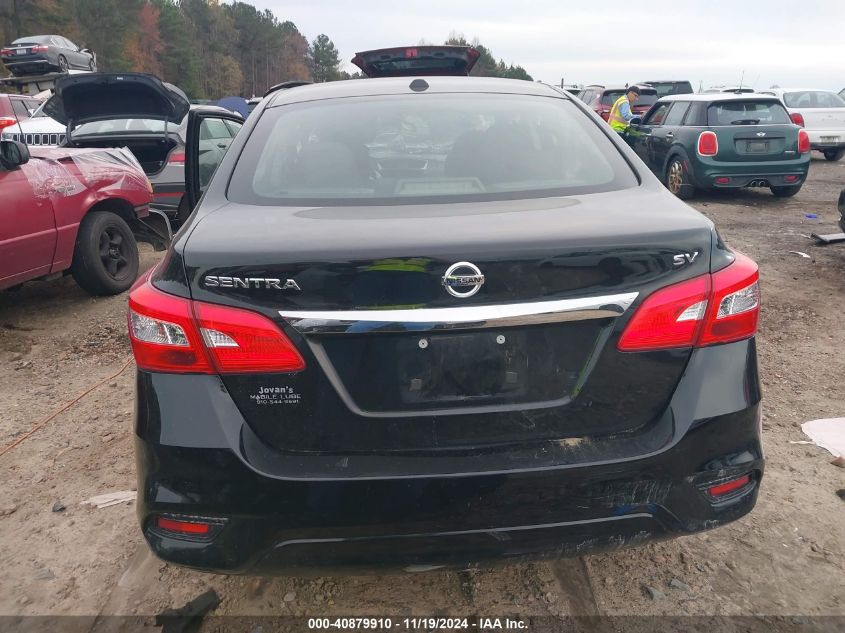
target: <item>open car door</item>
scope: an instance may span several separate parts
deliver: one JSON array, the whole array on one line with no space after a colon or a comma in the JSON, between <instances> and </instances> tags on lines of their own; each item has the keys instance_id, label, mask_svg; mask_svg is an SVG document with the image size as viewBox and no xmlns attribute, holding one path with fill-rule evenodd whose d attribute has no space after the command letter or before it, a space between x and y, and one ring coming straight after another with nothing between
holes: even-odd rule
<instances>
[{"instance_id":1,"label":"open car door","mask_svg":"<svg viewBox=\"0 0 845 633\"><path fill-rule=\"evenodd\" d=\"M475 49L468 46L444 46L423 46L380 49L356 53L352 61L357 66L369 77L381 77L446 75L467 76L481 54Z\"/></svg>"},{"instance_id":2,"label":"open car door","mask_svg":"<svg viewBox=\"0 0 845 633\"><path fill-rule=\"evenodd\" d=\"M240 116L211 109L198 108L190 111L188 117L185 153L185 188L189 211L193 210L209 183L233 139L242 126L244 121Z\"/></svg>"}]
</instances>

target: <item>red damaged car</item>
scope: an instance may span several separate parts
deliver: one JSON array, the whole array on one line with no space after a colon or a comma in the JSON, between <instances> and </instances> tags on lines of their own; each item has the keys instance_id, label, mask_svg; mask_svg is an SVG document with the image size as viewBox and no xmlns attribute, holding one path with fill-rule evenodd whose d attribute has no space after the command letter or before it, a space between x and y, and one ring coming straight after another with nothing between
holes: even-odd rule
<instances>
[{"instance_id":1,"label":"red damaged car","mask_svg":"<svg viewBox=\"0 0 845 633\"><path fill-rule=\"evenodd\" d=\"M151 187L141 167L127 149L91 149L39 148L30 153L26 145L16 141L6 140L0 142L0 191L3 203L0 207L0 291L33 279L70 273L82 288L94 295L117 294L128 289L138 276L139 260L136 237L164 249L164 242L147 219L150 215Z\"/></svg>"},{"instance_id":2,"label":"red damaged car","mask_svg":"<svg viewBox=\"0 0 845 633\"><path fill-rule=\"evenodd\" d=\"M616 100L627 92L627 86L615 86L589 85L579 94L579 98L589 106L607 122L610 111ZM640 97L631 109L634 114L639 116L647 112L657 101L657 91L652 87L639 85Z\"/></svg>"}]
</instances>

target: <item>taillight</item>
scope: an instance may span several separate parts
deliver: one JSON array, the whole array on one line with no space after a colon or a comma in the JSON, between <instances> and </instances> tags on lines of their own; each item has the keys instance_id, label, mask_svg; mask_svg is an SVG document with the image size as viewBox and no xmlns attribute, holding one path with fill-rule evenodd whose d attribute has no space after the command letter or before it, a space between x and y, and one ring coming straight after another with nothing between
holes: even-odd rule
<instances>
[{"instance_id":1,"label":"taillight","mask_svg":"<svg viewBox=\"0 0 845 633\"><path fill-rule=\"evenodd\" d=\"M715 133L711 131L703 131L698 138L698 154L702 156L715 156L718 152L718 139Z\"/></svg>"},{"instance_id":2,"label":"taillight","mask_svg":"<svg viewBox=\"0 0 845 633\"><path fill-rule=\"evenodd\" d=\"M161 530L178 534L196 536L201 536L208 535L211 530L211 524L205 522L176 520L164 517L157 517L155 521L155 526Z\"/></svg>"},{"instance_id":3,"label":"taillight","mask_svg":"<svg viewBox=\"0 0 845 633\"><path fill-rule=\"evenodd\" d=\"M803 115L800 113L791 113L789 116L792 123L801 127L805 127L805 121Z\"/></svg>"},{"instance_id":4,"label":"taillight","mask_svg":"<svg viewBox=\"0 0 845 633\"><path fill-rule=\"evenodd\" d=\"M689 347L701 347L740 340L751 337L756 333L759 315L760 298L758 266L744 255L737 253L734 263L716 273L700 276L656 291L645 300L632 317L621 336L616 347L623 352L645 351Z\"/></svg>"},{"instance_id":5,"label":"taillight","mask_svg":"<svg viewBox=\"0 0 845 633\"><path fill-rule=\"evenodd\" d=\"M174 166L184 166L185 162L186 156L184 149L177 149L172 150L167 157L167 164Z\"/></svg>"},{"instance_id":6,"label":"taillight","mask_svg":"<svg viewBox=\"0 0 845 633\"><path fill-rule=\"evenodd\" d=\"M609 119L609 111L601 111L600 114L601 118L606 121L610 120Z\"/></svg>"},{"instance_id":7,"label":"taillight","mask_svg":"<svg viewBox=\"0 0 845 633\"><path fill-rule=\"evenodd\" d=\"M45 45L37 45L30 48L31 52L46 52L49 50L49 46Z\"/></svg>"},{"instance_id":8,"label":"taillight","mask_svg":"<svg viewBox=\"0 0 845 633\"><path fill-rule=\"evenodd\" d=\"M802 128L799 132L798 143L798 150L799 154L809 153L811 149L810 139L807 131Z\"/></svg>"},{"instance_id":9,"label":"taillight","mask_svg":"<svg viewBox=\"0 0 845 633\"><path fill-rule=\"evenodd\" d=\"M213 374L294 372L305 368L304 360L287 336L269 319L258 313L231 307L189 300L160 292L145 279L134 287L129 296L129 327L130 339L137 366L141 369L170 373L190 373Z\"/></svg>"},{"instance_id":10,"label":"taillight","mask_svg":"<svg viewBox=\"0 0 845 633\"><path fill-rule=\"evenodd\" d=\"M13 53L14 52L10 49L0 49L0 55L5 56L11 56Z\"/></svg>"},{"instance_id":11,"label":"taillight","mask_svg":"<svg viewBox=\"0 0 845 633\"><path fill-rule=\"evenodd\" d=\"M220 373L287 372L299 371L305 368L304 360L292 343L270 319L258 313L215 304L192 302L204 343Z\"/></svg>"},{"instance_id":12,"label":"taillight","mask_svg":"<svg viewBox=\"0 0 845 633\"><path fill-rule=\"evenodd\" d=\"M16 124L17 120L13 117L0 117L0 129L2 129Z\"/></svg>"}]
</instances>

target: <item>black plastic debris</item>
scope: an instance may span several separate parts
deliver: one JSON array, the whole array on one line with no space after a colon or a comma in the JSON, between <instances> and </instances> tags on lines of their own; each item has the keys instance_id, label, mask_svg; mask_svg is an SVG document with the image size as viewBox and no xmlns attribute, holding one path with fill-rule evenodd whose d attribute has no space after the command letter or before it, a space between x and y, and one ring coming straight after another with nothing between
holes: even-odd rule
<instances>
[{"instance_id":1,"label":"black plastic debris","mask_svg":"<svg viewBox=\"0 0 845 633\"><path fill-rule=\"evenodd\" d=\"M155 616L155 626L162 626L162 633L195 633L201 625L203 617L218 606L221 601L215 590L210 589L178 609L169 609Z\"/></svg>"},{"instance_id":2,"label":"black plastic debris","mask_svg":"<svg viewBox=\"0 0 845 633\"><path fill-rule=\"evenodd\" d=\"M811 233L811 237L816 240L820 244L829 244L841 242L845 242L845 233L824 234L824 235L821 234Z\"/></svg>"}]
</instances>

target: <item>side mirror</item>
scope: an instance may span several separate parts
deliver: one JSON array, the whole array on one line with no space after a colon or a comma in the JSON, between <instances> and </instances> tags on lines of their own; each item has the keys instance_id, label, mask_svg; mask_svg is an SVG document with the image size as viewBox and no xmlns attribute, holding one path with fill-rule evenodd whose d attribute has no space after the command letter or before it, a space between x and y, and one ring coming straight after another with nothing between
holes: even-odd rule
<instances>
[{"instance_id":1,"label":"side mirror","mask_svg":"<svg viewBox=\"0 0 845 633\"><path fill-rule=\"evenodd\" d=\"M640 117L636 116L629 120L629 125L641 125L642 123L642 117Z\"/></svg>"},{"instance_id":2,"label":"side mirror","mask_svg":"<svg viewBox=\"0 0 845 633\"><path fill-rule=\"evenodd\" d=\"M27 146L21 142L9 140L4 140L0 142L0 162L4 168L11 170L15 169L28 162L30 158L30 154Z\"/></svg>"}]
</instances>

